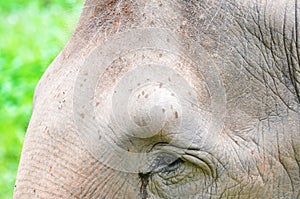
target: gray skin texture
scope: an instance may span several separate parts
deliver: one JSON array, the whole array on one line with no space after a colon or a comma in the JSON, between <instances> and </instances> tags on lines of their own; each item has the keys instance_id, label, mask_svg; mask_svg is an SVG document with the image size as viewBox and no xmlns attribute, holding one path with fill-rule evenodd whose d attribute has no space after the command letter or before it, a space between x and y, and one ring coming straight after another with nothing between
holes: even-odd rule
<instances>
[{"instance_id":1,"label":"gray skin texture","mask_svg":"<svg viewBox=\"0 0 300 199\"><path fill-rule=\"evenodd\" d=\"M146 0L87 0L75 31L70 40L42 77L35 91L33 111L24 144L15 187L14 198L228 198L300 198L300 19L300 2L296 0ZM140 95L148 96L140 100Z\"/></svg>"}]
</instances>

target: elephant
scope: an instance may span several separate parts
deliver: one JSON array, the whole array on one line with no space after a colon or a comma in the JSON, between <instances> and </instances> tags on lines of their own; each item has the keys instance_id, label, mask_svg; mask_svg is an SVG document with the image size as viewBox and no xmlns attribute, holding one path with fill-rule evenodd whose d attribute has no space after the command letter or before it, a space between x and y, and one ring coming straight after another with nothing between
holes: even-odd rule
<instances>
[{"instance_id":1,"label":"elephant","mask_svg":"<svg viewBox=\"0 0 300 199\"><path fill-rule=\"evenodd\" d=\"M137 0L86 0L78 23L69 41L41 78L35 90L32 114L24 142L14 192L14 198L188 198L300 198L300 22L300 0Z\"/></svg>"}]
</instances>

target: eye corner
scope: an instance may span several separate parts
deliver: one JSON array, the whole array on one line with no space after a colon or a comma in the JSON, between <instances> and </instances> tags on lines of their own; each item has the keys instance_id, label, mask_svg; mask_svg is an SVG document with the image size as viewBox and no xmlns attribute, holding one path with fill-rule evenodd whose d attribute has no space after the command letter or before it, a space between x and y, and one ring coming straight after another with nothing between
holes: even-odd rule
<instances>
[{"instance_id":1,"label":"eye corner","mask_svg":"<svg viewBox=\"0 0 300 199\"><path fill-rule=\"evenodd\" d=\"M151 174L151 172L147 172L143 173L144 172L139 172L138 175L141 180L149 178L149 177Z\"/></svg>"}]
</instances>

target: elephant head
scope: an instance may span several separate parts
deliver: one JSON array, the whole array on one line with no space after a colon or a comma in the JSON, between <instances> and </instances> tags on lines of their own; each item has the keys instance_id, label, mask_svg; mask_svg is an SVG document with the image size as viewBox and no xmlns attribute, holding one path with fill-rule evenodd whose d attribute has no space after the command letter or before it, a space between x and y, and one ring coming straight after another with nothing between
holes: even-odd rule
<instances>
[{"instance_id":1,"label":"elephant head","mask_svg":"<svg viewBox=\"0 0 300 199\"><path fill-rule=\"evenodd\" d=\"M208 198L298 198L300 193L300 51L299 0L224 0L220 1L212 0L147 0L86 0L76 29L70 40L42 77L35 91L33 111L24 144L14 194L15 198Z\"/></svg>"}]
</instances>

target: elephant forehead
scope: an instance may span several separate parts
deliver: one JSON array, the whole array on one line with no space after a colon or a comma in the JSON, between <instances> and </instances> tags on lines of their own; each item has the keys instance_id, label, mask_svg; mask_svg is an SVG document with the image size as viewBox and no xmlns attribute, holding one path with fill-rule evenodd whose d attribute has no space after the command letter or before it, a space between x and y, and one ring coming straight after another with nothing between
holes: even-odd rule
<instances>
[{"instance_id":1,"label":"elephant forehead","mask_svg":"<svg viewBox=\"0 0 300 199\"><path fill-rule=\"evenodd\" d=\"M122 139L139 138L149 138L155 136L160 136L177 145L182 145L188 148L196 137L202 136L204 142L204 134L221 132L223 114L222 110L225 106L225 95L213 62L209 62L209 55L201 62L195 61L189 57L185 57L185 51L184 46L179 45L178 41L170 38L177 35L166 30L147 29L145 30L137 30L119 35L113 40L96 49L86 61L76 81L74 97L74 112L79 135L92 154L99 158L104 158L102 147L107 146L107 142L114 144L111 137L115 136L115 142L121 143ZM125 41L132 41L123 48L119 43ZM134 154L119 148L124 153L133 158ZM202 52L194 52L198 55L206 53ZM217 122L219 125L210 125ZM152 43L156 38L158 42ZM136 45L131 47L131 42ZM200 47L195 49L201 51ZM107 51L105 45L109 47Z\"/></svg>"}]
</instances>

